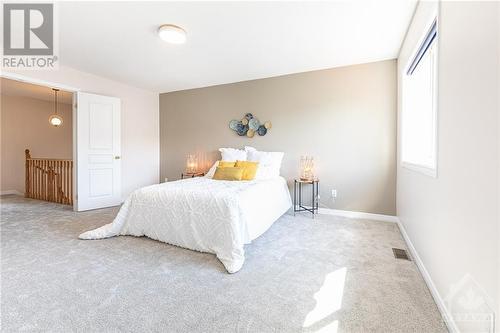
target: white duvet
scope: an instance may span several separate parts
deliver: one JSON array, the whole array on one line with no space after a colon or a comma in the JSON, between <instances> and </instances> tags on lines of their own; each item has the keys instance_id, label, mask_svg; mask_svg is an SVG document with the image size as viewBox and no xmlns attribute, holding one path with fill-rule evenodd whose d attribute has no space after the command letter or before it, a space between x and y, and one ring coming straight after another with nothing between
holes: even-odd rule
<instances>
[{"instance_id":1,"label":"white duvet","mask_svg":"<svg viewBox=\"0 0 500 333\"><path fill-rule=\"evenodd\" d=\"M290 195L286 182L282 177L266 180L240 181L221 181L203 177L198 177L145 187L135 191L127 198L113 222L80 235L80 239L99 239L122 235L145 236L167 243L202 252L214 253L230 274L240 270L244 262L244 246L263 233L282 215L291 207Z\"/></svg>"}]
</instances>

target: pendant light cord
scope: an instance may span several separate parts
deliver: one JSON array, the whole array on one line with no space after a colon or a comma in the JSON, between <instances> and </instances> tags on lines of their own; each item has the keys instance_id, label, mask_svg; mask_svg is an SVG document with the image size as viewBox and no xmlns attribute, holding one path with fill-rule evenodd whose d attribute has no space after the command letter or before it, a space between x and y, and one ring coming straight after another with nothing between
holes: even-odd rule
<instances>
[{"instance_id":1,"label":"pendant light cord","mask_svg":"<svg viewBox=\"0 0 500 333\"><path fill-rule=\"evenodd\" d=\"M57 96L59 89L57 89L53 88L53 89L55 93L54 97L55 103L55 113L53 114L57 115Z\"/></svg>"}]
</instances>

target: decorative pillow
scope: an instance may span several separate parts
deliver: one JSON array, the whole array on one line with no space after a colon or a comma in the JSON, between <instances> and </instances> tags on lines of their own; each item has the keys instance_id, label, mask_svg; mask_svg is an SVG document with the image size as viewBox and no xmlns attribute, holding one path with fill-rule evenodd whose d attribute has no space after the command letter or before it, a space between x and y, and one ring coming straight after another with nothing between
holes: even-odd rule
<instances>
[{"instance_id":1,"label":"decorative pillow","mask_svg":"<svg viewBox=\"0 0 500 333\"><path fill-rule=\"evenodd\" d=\"M235 167L235 163L237 162L221 161L223 160L219 161L218 166L219 167Z\"/></svg>"},{"instance_id":2,"label":"decorative pillow","mask_svg":"<svg viewBox=\"0 0 500 333\"><path fill-rule=\"evenodd\" d=\"M255 177L256 173L258 169L259 162L241 161L236 161L235 167L243 167L244 169L242 180L253 180Z\"/></svg>"},{"instance_id":3,"label":"decorative pillow","mask_svg":"<svg viewBox=\"0 0 500 333\"><path fill-rule=\"evenodd\" d=\"M258 151L250 147L245 147L248 153L247 158L248 161L252 161L259 162L259 167L256 174L255 179L268 179L272 178L279 177L281 165L284 154L283 152L264 152Z\"/></svg>"},{"instance_id":4,"label":"decorative pillow","mask_svg":"<svg viewBox=\"0 0 500 333\"><path fill-rule=\"evenodd\" d=\"M220 148L219 151L221 152L221 156L223 161L235 161L240 160L244 161L247 160L247 154L246 150L243 150L231 148Z\"/></svg>"},{"instance_id":5,"label":"decorative pillow","mask_svg":"<svg viewBox=\"0 0 500 333\"><path fill-rule=\"evenodd\" d=\"M233 167L235 166L235 162L219 161L215 161L214 163L208 171L206 172L205 177L209 178L213 178L214 175L217 167L221 166L222 167ZM223 163L222 165L220 164Z\"/></svg>"},{"instance_id":6,"label":"decorative pillow","mask_svg":"<svg viewBox=\"0 0 500 333\"><path fill-rule=\"evenodd\" d=\"M215 173L213 177L213 179L218 180L222 180L237 181L242 180L243 173L245 168L241 167L217 167Z\"/></svg>"},{"instance_id":7,"label":"decorative pillow","mask_svg":"<svg viewBox=\"0 0 500 333\"><path fill-rule=\"evenodd\" d=\"M211 167L207 172L205 175L205 177L209 178L213 178L214 175L217 167L218 167L219 161L215 161L213 165Z\"/></svg>"}]
</instances>

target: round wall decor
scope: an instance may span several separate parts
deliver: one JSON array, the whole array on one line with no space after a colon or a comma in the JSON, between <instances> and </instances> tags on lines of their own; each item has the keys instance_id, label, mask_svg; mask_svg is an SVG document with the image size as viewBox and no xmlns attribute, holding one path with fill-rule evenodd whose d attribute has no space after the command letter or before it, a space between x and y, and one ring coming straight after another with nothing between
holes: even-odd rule
<instances>
[{"instance_id":1,"label":"round wall decor","mask_svg":"<svg viewBox=\"0 0 500 333\"><path fill-rule=\"evenodd\" d=\"M252 113L246 113L241 120L231 120L229 123L229 128L234 131L240 136L245 136L245 135L249 138L253 138L256 132L260 136L266 135L268 130L272 128L272 125L270 121L267 121L262 125L258 118L254 117Z\"/></svg>"}]
</instances>

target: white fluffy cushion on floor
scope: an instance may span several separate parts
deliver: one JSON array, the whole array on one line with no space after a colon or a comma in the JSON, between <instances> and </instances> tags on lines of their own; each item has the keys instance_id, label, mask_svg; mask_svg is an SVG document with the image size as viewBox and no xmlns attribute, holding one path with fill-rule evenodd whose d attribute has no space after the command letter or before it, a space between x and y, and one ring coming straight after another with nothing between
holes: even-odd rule
<instances>
[{"instance_id":1,"label":"white fluffy cushion on floor","mask_svg":"<svg viewBox=\"0 0 500 333\"><path fill-rule=\"evenodd\" d=\"M280 175L280 171L282 160L284 156L284 152L268 152L258 151L252 147L246 146L245 149L247 153L247 161L259 162L259 166L256 174L255 179L269 179L281 176Z\"/></svg>"}]
</instances>

